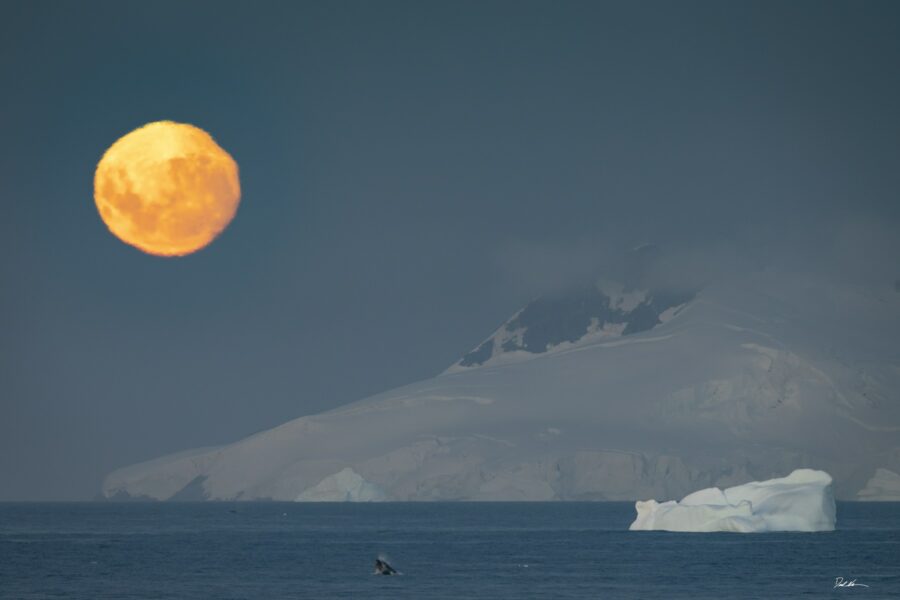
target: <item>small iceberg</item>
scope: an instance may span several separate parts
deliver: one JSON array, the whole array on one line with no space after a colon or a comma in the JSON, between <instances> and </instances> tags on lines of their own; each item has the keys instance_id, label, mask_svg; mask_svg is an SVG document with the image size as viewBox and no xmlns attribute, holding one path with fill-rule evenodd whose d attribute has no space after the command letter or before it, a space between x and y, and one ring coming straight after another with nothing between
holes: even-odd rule
<instances>
[{"instance_id":1,"label":"small iceberg","mask_svg":"<svg viewBox=\"0 0 900 600\"><path fill-rule=\"evenodd\" d=\"M378 486L366 480L351 468L344 469L323 479L317 484L305 490L296 497L295 501L300 502L362 502L385 501L387 497L383 490Z\"/></svg>"},{"instance_id":2,"label":"small iceberg","mask_svg":"<svg viewBox=\"0 0 900 600\"><path fill-rule=\"evenodd\" d=\"M890 470L883 468L878 468L873 476L867 483L864 489L858 492L857 499L861 501L900 501L900 475Z\"/></svg>"},{"instance_id":3,"label":"small iceberg","mask_svg":"<svg viewBox=\"0 0 900 600\"><path fill-rule=\"evenodd\" d=\"M659 530L679 532L739 532L743 533L781 531L809 532L834 530L836 512L832 486L832 477L824 471L799 468L786 477L745 484L724 489L708 488L690 494L679 502L671 501L660 503L654 500L636 502L637 517L631 525L630 530Z\"/></svg>"}]
</instances>

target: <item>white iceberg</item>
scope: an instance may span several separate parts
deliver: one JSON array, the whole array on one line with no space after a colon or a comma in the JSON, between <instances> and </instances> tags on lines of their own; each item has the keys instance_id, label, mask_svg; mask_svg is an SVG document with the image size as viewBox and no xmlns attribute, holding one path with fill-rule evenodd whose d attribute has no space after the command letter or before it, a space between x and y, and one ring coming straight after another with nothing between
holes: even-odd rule
<instances>
[{"instance_id":1,"label":"white iceberg","mask_svg":"<svg viewBox=\"0 0 900 600\"><path fill-rule=\"evenodd\" d=\"M888 469L882 468L878 468L873 476L867 483L864 489L858 492L857 499L861 501L900 501L900 475Z\"/></svg>"},{"instance_id":2,"label":"white iceberg","mask_svg":"<svg viewBox=\"0 0 900 600\"><path fill-rule=\"evenodd\" d=\"M380 487L366 480L351 468L345 468L339 472L326 477L317 484L303 491L295 500L299 502L362 502L383 501L388 498Z\"/></svg>"},{"instance_id":3,"label":"white iceberg","mask_svg":"<svg viewBox=\"0 0 900 600\"><path fill-rule=\"evenodd\" d=\"M745 484L724 489L708 488L690 494L679 502L671 501L660 503L654 500L636 502L637 517L629 530L659 530L681 532L714 532L719 531L738 532L797 531L801 532L832 531L835 526L835 505L832 487L832 478L827 472L808 469L797 469L786 477Z\"/></svg>"}]
</instances>

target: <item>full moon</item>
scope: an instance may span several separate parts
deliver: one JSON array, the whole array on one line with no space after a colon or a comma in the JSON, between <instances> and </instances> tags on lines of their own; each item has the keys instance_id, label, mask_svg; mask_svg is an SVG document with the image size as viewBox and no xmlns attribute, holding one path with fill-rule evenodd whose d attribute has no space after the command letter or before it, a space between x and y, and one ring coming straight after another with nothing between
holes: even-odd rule
<instances>
[{"instance_id":1,"label":"full moon","mask_svg":"<svg viewBox=\"0 0 900 600\"><path fill-rule=\"evenodd\" d=\"M121 240L147 253L160 256L184 256L209 245L228 225L236 213L240 199L240 188L237 163L205 131L193 125L164 121L147 124L121 137L105 152L96 169L94 181L94 198L100 216L111 232Z\"/></svg>"}]
</instances>

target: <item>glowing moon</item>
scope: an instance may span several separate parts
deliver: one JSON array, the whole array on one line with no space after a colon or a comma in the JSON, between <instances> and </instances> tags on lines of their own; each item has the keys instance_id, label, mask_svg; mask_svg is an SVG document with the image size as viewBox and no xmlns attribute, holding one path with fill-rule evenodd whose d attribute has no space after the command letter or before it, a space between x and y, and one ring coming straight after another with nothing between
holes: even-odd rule
<instances>
[{"instance_id":1,"label":"glowing moon","mask_svg":"<svg viewBox=\"0 0 900 600\"><path fill-rule=\"evenodd\" d=\"M148 253L161 256L180 256L192 253L211 243L227 226L235 215L240 199L240 188L237 163L206 132L192 125L165 121L160 121L145 125L120 138L104 154L96 169L94 183L95 202L101 217L111 232L121 240Z\"/></svg>"}]
</instances>

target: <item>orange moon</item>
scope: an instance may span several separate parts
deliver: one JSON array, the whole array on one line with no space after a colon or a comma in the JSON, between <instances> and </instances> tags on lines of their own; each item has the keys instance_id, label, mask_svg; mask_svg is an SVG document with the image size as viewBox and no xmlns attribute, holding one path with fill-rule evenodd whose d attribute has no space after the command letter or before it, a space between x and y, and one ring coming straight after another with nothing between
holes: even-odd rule
<instances>
[{"instance_id":1,"label":"orange moon","mask_svg":"<svg viewBox=\"0 0 900 600\"><path fill-rule=\"evenodd\" d=\"M147 253L160 256L182 256L195 252L211 243L228 225L235 215L240 201L240 187L237 163L205 131L192 125L159 120L143 126L118 139L104 154L96 169L94 181L94 198L100 216L111 232L121 240Z\"/></svg>"}]
</instances>

